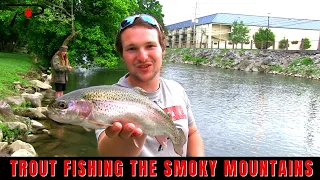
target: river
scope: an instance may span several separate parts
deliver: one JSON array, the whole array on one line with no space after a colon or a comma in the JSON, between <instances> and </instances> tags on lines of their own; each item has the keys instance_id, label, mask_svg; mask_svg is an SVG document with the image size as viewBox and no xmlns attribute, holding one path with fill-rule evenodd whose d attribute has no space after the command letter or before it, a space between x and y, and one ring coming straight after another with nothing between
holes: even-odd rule
<instances>
[{"instance_id":1,"label":"river","mask_svg":"<svg viewBox=\"0 0 320 180\"><path fill-rule=\"evenodd\" d=\"M189 97L198 128L204 140L206 156L320 156L320 82L315 80L239 71L183 64L170 64L163 64L162 73L163 77L175 80L184 86ZM82 129L54 123L50 123L54 136L33 144L39 156L98 156L94 131L88 132ZM116 70L95 69L87 70L82 69L73 70L70 74L70 80L67 92L76 89L93 85L110 84L117 82L119 78L126 73L125 69L121 68Z\"/></svg>"}]
</instances>

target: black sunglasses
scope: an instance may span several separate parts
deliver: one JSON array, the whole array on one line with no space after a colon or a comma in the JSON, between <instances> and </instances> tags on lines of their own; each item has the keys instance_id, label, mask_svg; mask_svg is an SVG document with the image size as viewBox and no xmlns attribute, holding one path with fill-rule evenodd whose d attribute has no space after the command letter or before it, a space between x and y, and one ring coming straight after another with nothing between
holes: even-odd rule
<instances>
[{"instance_id":1,"label":"black sunglasses","mask_svg":"<svg viewBox=\"0 0 320 180\"><path fill-rule=\"evenodd\" d=\"M157 27L159 31L161 31L160 27L158 23L155 18L149 15L145 14L137 14L139 15L130 16L126 18L120 23L120 27L119 32L123 31L126 28L133 24L136 19L136 18L140 18L145 22L146 22L151 25Z\"/></svg>"}]
</instances>

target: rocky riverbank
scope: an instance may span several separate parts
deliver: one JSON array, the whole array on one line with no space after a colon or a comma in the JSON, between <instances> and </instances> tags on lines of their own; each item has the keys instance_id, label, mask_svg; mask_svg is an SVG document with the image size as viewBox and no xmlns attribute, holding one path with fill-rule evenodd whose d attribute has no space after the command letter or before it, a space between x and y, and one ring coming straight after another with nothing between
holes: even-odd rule
<instances>
[{"instance_id":1,"label":"rocky riverbank","mask_svg":"<svg viewBox=\"0 0 320 180\"><path fill-rule=\"evenodd\" d=\"M13 85L20 94L19 96L14 96L8 97L3 100L0 100L0 156L33 157L38 155L34 148L30 143L36 141L43 136L48 136L51 132L41 123L37 121L41 120L45 120L49 119L44 114L44 113L49 102L55 98L55 92L50 85L50 75L45 74L39 79L31 80L31 86L23 87L20 82L15 82Z\"/></svg>"},{"instance_id":2,"label":"rocky riverbank","mask_svg":"<svg viewBox=\"0 0 320 180\"><path fill-rule=\"evenodd\" d=\"M186 63L190 64L207 66L228 69L240 70L242 71L267 73L313 79L320 80L320 51L300 51L266 50L244 50L230 49L232 50L224 49L200 49L180 48L178 49L167 49L164 58L164 62Z\"/></svg>"}]
</instances>

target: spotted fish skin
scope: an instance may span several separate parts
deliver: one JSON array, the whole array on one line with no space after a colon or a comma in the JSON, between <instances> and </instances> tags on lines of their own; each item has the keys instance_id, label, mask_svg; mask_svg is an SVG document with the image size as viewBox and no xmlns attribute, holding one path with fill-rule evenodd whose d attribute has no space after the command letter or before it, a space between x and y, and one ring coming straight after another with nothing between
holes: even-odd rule
<instances>
[{"instance_id":1,"label":"spotted fish skin","mask_svg":"<svg viewBox=\"0 0 320 180\"><path fill-rule=\"evenodd\" d=\"M48 109L46 115L51 119L57 122L81 126L87 129L100 129L109 127L113 122L118 121L125 123L131 122L141 129L147 135L156 137L160 144L165 145L167 144L158 137L163 137L168 136L172 141L176 153L182 156L183 152L183 146L186 142L186 137L182 129L176 127L172 119L163 109L153 102L146 96L146 92L142 89L138 87L132 88L127 88L110 85L103 85L99 86L94 86L75 90L60 97L48 105Z\"/></svg>"}]
</instances>

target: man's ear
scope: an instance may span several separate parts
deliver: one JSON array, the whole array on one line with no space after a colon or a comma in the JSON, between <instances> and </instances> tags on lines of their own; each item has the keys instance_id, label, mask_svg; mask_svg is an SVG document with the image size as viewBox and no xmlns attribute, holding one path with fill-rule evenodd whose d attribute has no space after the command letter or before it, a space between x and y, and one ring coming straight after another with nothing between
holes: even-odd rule
<instances>
[{"instance_id":1,"label":"man's ear","mask_svg":"<svg viewBox=\"0 0 320 180\"><path fill-rule=\"evenodd\" d=\"M166 51L165 48L162 52L162 55L164 55Z\"/></svg>"}]
</instances>

